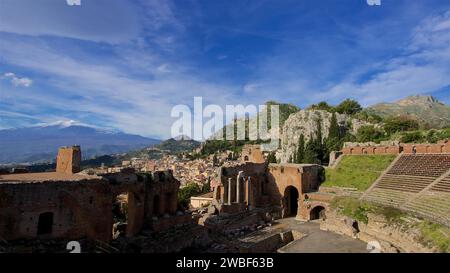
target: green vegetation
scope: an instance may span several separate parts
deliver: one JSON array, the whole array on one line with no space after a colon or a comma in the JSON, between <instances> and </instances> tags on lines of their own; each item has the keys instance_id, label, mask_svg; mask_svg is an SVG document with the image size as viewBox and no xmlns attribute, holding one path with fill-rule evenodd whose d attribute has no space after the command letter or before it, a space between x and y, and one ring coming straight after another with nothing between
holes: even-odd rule
<instances>
[{"instance_id":1,"label":"green vegetation","mask_svg":"<svg viewBox=\"0 0 450 273\"><path fill-rule=\"evenodd\" d=\"M418 130L406 132L399 132L391 136L391 139L399 140L400 142L407 143L422 143L426 142L431 143L436 143L440 140L450 139L450 127L445 129L437 130L436 129L426 130Z\"/></svg>"},{"instance_id":2,"label":"green vegetation","mask_svg":"<svg viewBox=\"0 0 450 273\"><path fill-rule=\"evenodd\" d=\"M350 99L346 99L339 104L335 106L330 106L327 102L323 101L318 103L319 104L314 104L308 107L308 109L315 110L324 110L333 113L337 112L338 113L343 114L354 115L362 111L363 110L361 106L357 101Z\"/></svg>"},{"instance_id":3,"label":"green vegetation","mask_svg":"<svg viewBox=\"0 0 450 273\"><path fill-rule=\"evenodd\" d=\"M277 160L274 152L270 152L272 153L269 153L267 159L268 163L277 163Z\"/></svg>"},{"instance_id":4,"label":"green vegetation","mask_svg":"<svg viewBox=\"0 0 450 273\"><path fill-rule=\"evenodd\" d=\"M368 223L368 213L372 213L384 216L389 223L403 223L402 217L406 216L406 214L400 210L396 208L383 206L372 203L371 202L363 201L353 197L341 197L343 196L334 198L330 205L333 209L338 211L343 215L350 217L358 221L360 221L366 224Z\"/></svg>"},{"instance_id":5,"label":"green vegetation","mask_svg":"<svg viewBox=\"0 0 450 273\"><path fill-rule=\"evenodd\" d=\"M375 126L370 125L366 125L359 128L356 135L356 140L359 142L375 142L379 143L381 141L386 139L384 132L380 129L373 127Z\"/></svg>"},{"instance_id":6,"label":"green vegetation","mask_svg":"<svg viewBox=\"0 0 450 273\"><path fill-rule=\"evenodd\" d=\"M375 206L367 202L361 201L355 198L349 197L337 197L332 200L330 205L332 209L339 211L343 215L350 217L356 220L368 224L368 212L371 212L375 210Z\"/></svg>"},{"instance_id":7,"label":"green vegetation","mask_svg":"<svg viewBox=\"0 0 450 273\"><path fill-rule=\"evenodd\" d=\"M200 142L193 140L187 139L183 139L177 140L172 138L167 140L166 140L155 146L155 147L160 149L163 150L170 151L171 154L175 154L185 152L189 152L199 147L200 146Z\"/></svg>"},{"instance_id":8,"label":"green vegetation","mask_svg":"<svg viewBox=\"0 0 450 273\"><path fill-rule=\"evenodd\" d=\"M372 123L381 123L383 120L384 119L380 116L374 113L368 112L370 111L363 110L355 115L355 119L356 118L360 120L365 121Z\"/></svg>"},{"instance_id":9,"label":"green vegetation","mask_svg":"<svg viewBox=\"0 0 450 273\"><path fill-rule=\"evenodd\" d=\"M249 125L250 121L247 116L245 119L245 140L237 140L237 120L235 120L233 124L226 126L222 128L223 132L224 140L207 140L202 146L202 148L199 154L194 155L194 159L199 157L203 158L209 155L229 150L236 154L242 152L242 147L246 144L260 144L266 142L261 140L249 140ZM279 119L281 128L290 115L299 111L301 109L296 106L291 104L286 104L280 103L273 101L269 101L264 104L268 107L267 115L268 113L267 124L269 130L271 126L271 105L279 105ZM232 140L227 140L226 137L227 136L226 131L228 126L233 126L234 130L234 136Z\"/></svg>"},{"instance_id":10,"label":"green vegetation","mask_svg":"<svg viewBox=\"0 0 450 273\"><path fill-rule=\"evenodd\" d=\"M367 190L370 186L390 164L395 159L395 155L361 155L359 156L344 156L337 167L334 169L330 168L326 169L326 179L322 186L332 186L356 188L361 191Z\"/></svg>"},{"instance_id":11,"label":"green vegetation","mask_svg":"<svg viewBox=\"0 0 450 273\"><path fill-rule=\"evenodd\" d=\"M422 129L429 129L433 128L438 129L444 128L450 126L450 106L438 101L438 100L431 96L411 96L400 101L392 103L383 103L375 105L365 109L364 111L378 115L383 118L387 118L395 116L407 116L417 121Z\"/></svg>"},{"instance_id":12,"label":"green vegetation","mask_svg":"<svg viewBox=\"0 0 450 273\"><path fill-rule=\"evenodd\" d=\"M357 101L351 99L347 99L345 100L335 107L336 111L337 112L343 114L353 115L358 113L362 111L362 107L361 106Z\"/></svg>"},{"instance_id":13,"label":"green vegetation","mask_svg":"<svg viewBox=\"0 0 450 273\"><path fill-rule=\"evenodd\" d=\"M396 208L383 206L351 197L335 197L330 205L332 209L343 215L350 217L366 224L368 223L368 214L371 213L384 216L388 223L393 224L398 224L404 226L412 224L406 223L403 219L411 215ZM421 237L420 239L423 244L433 247L437 247L441 252L446 253L450 252L450 228L440 224L431 222L427 220L425 220L418 223L415 223L407 228L418 228Z\"/></svg>"},{"instance_id":14,"label":"green vegetation","mask_svg":"<svg viewBox=\"0 0 450 273\"><path fill-rule=\"evenodd\" d=\"M206 193L210 191L210 184L208 183L203 186L203 188L201 188L198 184L194 183L189 183L184 187L179 189L178 198L179 206L186 209L189 208L190 201L190 197L199 195L203 193Z\"/></svg>"},{"instance_id":15,"label":"green vegetation","mask_svg":"<svg viewBox=\"0 0 450 273\"><path fill-rule=\"evenodd\" d=\"M422 237L421 239L424 244L432 245L438 247L439 250L444 253L450 253L450 228L437 223L434 223L429 221L425 221L420 223L419 227L421 232Z\"/></svg>"},{"instance_id":16,"label":"green vegetation","mask_svg":"<svg viewBox=\"0 0 450 273\"><path fill-rule=\"evenodd\" d=\"M264 104L268 107L268 115L267 120L268 124L268 128L271 128L271 108L270 106L274 105L278 105L279 107L279 118L280 125L281 129L282 127L287 119L288 119L290 115L299 111L300 111L300 108L292 104L279 103L274 101L269 101Z\"/></svg>"},{"instance_id":17,"label":"green vegetation","mask_svg":"<svg viewBox=\"0 0 450 273\"><path fill-rule=\"evenodd\" d=\"M384 129L388 135L391 135L398 132L402 132L409 131L418 130L419 128L419 124L417 121L405 116L401 116L397 117L392 117L385 120Z\"/></svg>"}]
</instances>

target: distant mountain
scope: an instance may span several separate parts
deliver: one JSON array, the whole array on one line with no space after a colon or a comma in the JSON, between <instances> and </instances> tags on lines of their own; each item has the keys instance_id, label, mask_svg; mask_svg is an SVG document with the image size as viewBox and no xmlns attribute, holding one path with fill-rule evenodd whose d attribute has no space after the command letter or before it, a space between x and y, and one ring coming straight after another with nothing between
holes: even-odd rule
<instances>
[{"instance_id":1,"label":"distant mountain","mask_svg":"<svg viewBox=\"0 0 450 273\"><path fill-rule=\"evenodd\" d=\"M129 160L134 157L138 158L159 159L165 154L170 154L174 155L183 152L190 152L199 147L200 148L201 142L196 141L184 136L181 137L171 138L167 140L163 141L156 145L137 150L131 151L125 154L122 158L124 160Z\"/></svg>"},{"instance_id":2,"label":"distant mountain","mask_svg":"<svg viewBox=\"0 0 450 273\"><path fill-rule=\"evenodd\" d=\"M155 147L160 149L170 151L170 153L174 154L182 152L189 152L199 147L200 147L201 143L184 136L182 137L173 138L163 141L157 145Z\"/></svg>"},{"instance_id":3,"label":"distant mountain","mask_svg":"<svg viewBox=\"0 0 450 273\"><path fill-rule=\"evenodd\" d=\"M437 99L432 96L426 96L414 95L416 96L411 96L393 103L382 103L371 106L366 109L369 113L377 114L382 117L397 116L408 116L419 121L420 124L435 128L441 128L450 126L450 106L438 101Z\"/></svg>"},{"instance_id":4,"label":"distant mountain","mask_svg":"<svg viewBox=\"0 0 450 273\"><path fill-rule=\"evenodd\" d=\"M118 153L122 153L146 147L160 143L160 140L147 138L137 135L133 135L120 132L116 132L78 124L63 122L55 124L13 129L0 130L0 164L15 163L31 163L49 161L55 160L58 148L62 146L81 145L83 159L88 159L94 156Z\"/></svg>"}]
</instances>

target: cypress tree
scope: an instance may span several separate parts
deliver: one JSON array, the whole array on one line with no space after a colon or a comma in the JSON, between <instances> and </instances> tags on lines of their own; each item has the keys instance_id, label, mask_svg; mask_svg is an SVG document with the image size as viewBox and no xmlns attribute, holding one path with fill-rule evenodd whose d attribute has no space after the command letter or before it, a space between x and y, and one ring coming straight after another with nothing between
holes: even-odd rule
<instances>
[{"instance_id":1,"label":"cypress tree","mask_svg":"<svg viewBox=\"0 0 450 273\"><path fill-rule=\"evenodd\" d=\"M333 139L339 139L340 137L340 133L339 126L337 120L336 115L337 114L333 113L330 121L330 125L328 138Z\"/></svg>"},{"instance_id":2,"label":"cypress tree","mask_svg":"<svg viewBox=\"0 0 450 273\"><path fill-rule=\"evenodd\" d=\"M301 134L299 140L297 151L296 162L297 163L299 164L304 163L305 145L305 141L304 136L305 135Z\"/></svg>"}]
</instances>

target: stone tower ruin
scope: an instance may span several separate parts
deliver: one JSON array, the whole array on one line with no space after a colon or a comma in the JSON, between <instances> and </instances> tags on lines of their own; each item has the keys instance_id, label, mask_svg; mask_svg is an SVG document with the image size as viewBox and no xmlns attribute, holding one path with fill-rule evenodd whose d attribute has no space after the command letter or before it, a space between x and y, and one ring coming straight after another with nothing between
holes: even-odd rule
<instances>
[{"instance_id":1,"label":"stone tower ruin","mask_svg":"<svg viewBox=\"0 0 450 273\"><path fill-rule=\"evenodd\" d=\"M71 174L80 172L81 170L81 151L80 146L74 146L70 147L61 147L58 152L57 159L57 161L56 172L61 173Z\"/></svg>"}]
</instances>

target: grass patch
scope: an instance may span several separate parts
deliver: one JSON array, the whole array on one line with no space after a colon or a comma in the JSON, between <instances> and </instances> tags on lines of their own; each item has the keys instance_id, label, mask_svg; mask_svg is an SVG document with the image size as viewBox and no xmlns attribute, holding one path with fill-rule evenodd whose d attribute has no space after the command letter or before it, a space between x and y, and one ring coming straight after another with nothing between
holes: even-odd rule
<instances>
[{"instance_id":1,"label":"grass patch","mask_svg":"<svg viewBox=\"0 0 450 273\"><path fill-rule=\"evenodd\" d=\"M344 156L337 167L335 169L327 168L326 171L326 178L322 186L326 186L331 187L331 186L355 188L361 191L367 190L372 184L391 163L395 159L396 155L360 155L356 156Z\"/></svg>"},{"instance_id":2,"label":"grass patch","mask_svg":"<svg viewBox=\"0 0 450 273\"><path fill-rule=\"evenodd\" d=\"M441 252L446 253L450 252L449 246L450 248L450 228L439 224L428 221L425 221L421 223L419 227L421 232L422 238L423 243L430 245L436 246Z\"/></svg>"},{"instance_id":3,"label":"grass patch","mask_svg":"<svg viewBox=\"0 0 450 273\"><path fill-rule=\"evenodd\" d=\"M376 214L383 215L390 224L395 223L402 223L402 217L406 216L406 214L400 210L392 207L388 207L382 206L372 203L366 201L362 201L356 198L352 197L337 197L332 200L331 205L332 208L339 211L342 214L349 217L367 224L368 222L368 212Z\"/></svg>"},{"instance_id":4,"label":"grass patch","mask_svg":"<svg viewBox=\"0 0 450 273\"><path fill-rule=\"evenodd\" d=\"M367 202L361 201L355 198L351 197L335 197L330 204L333 209L338 211L342 214L346 216L350 217L356 220L368 224L368 213L373 211L375 208L375 206Z\"/></svg>"}]
</instances>

